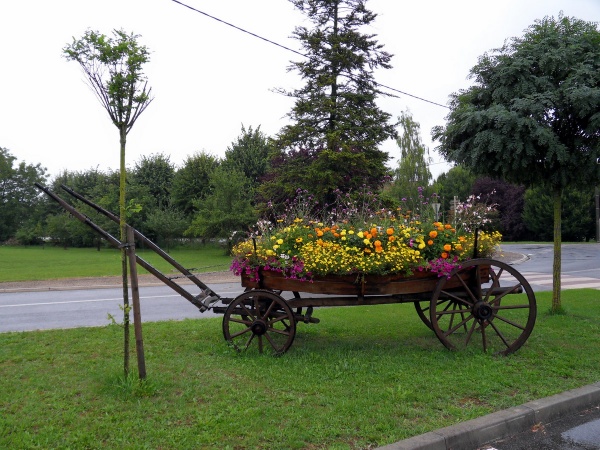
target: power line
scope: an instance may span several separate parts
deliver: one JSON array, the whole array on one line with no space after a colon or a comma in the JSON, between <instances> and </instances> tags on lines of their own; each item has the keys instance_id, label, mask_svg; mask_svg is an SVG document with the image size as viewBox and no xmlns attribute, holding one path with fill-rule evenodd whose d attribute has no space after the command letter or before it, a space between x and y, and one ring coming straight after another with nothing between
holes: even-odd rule
<instances>
[{"instance_id":1,"label":"power line","mask_svg":"<svg viewBox=\"0 0 600 450\"><path fill-rule=\"evenodd\" d=\"M298 51L254 33L230 23L182 2L178 0L172 0L173 2L200 14L247 34L271 44L304 57L309 58L309 56ZM377 86L414 98L418 100L423 101L438 106L449 109L448 106L402 91L386 85L375 82Z\"/></svg>"}]
</instances>

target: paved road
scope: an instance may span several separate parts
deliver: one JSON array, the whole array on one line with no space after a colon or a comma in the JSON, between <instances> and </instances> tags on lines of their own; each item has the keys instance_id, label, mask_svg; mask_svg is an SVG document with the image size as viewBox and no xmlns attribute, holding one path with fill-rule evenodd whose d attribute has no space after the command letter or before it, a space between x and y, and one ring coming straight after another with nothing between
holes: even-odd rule
<instances>
[{"instance_id":1,"label":"paved road","mask_svg":"<svg viewBox=\"0 0 600 450\"><path fill-rule=\"evenodd\" d=\"M563 244L562 249L561 267L562 265L561 289L589 288L600 289L600 244ZM553 245L549 244L503 244L502 249L507 252L527 255L525 259L514 262L515 268L522 273L535 291L552 290Z\"/></svg>"},{"instance_id":2,"label":"paved road","mask_svg":"<svg viewBox=\"0 0 600 450\"><path fill-rule=\"evenodd\" d=\"M122 304L122 290L118 288L106 289L36 291L0 293L0 332L19 331L96 326L102 326L110 324L109 314L113 316L118 322L122 322L122 312L119 306ZM200 313L196 307L167 287L168 286L140 286L140 307L143 322L166 320L180 320L186 318L200 318L217 316L210 312ZM208 286L223 297L233 297L244 291L238 283L219 283ZM194 294L200 293L193 290L193 285L184 286Z\"/></svg>"}]
</instances>

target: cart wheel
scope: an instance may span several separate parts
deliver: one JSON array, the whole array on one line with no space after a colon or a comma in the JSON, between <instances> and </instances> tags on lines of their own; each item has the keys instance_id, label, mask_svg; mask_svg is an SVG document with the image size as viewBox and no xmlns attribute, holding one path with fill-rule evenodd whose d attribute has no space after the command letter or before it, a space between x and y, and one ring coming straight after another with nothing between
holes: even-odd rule
<instances>
[{"instance_id":1,"label":"cart wheel","mask_svg":"<svg viewBox=\"0 0 600 450\"><path fill-rule=\"evenodd\" d=\"M503 355L507 355L517 350L525 343L532 331L535 323L537 310L535 296L528 282L517 270L505 263L489 259L476 259L468 262L464 267L454 270L449 277L440 280L430 301L429 312L432 328L443 345L452 350L465 347L473 341L481 339L484 351L490 351Z\"/></svg>"},{"instance_id":2,"label":"cart wheel","mask_svg":"<svg viewBox=\"0 0 600 450\"><path fill-rule=\"evenodd\" d=\"M224 337L237 351L247 350L253 343L257 344L259 352L262 353L265 347L275 355L280 355L287 351L291 345L295 336L296 325L293 312L283 298L271 291L263 290L252 290L241 294L230 303L225 312L222 325Z\"/></svg>"}]
</instances>

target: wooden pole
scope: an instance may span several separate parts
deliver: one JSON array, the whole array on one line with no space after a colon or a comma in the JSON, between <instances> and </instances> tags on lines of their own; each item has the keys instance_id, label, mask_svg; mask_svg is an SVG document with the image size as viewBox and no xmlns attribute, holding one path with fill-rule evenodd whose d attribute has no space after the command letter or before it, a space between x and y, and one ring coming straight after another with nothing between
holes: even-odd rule
<instances>
[{"instance_id":1,"label":"wooden pole","mask_svg":"<svg viewBox=\"0 0 600 450\"><path fill-rule=\"evenodd\" d=\"M131 226L127 226L127 249L129 264L129 269L131 282L134 328L139 377L141 379L146 379L146 374L145 359L143 343L140 305L139 292L139 288L137 272L135 249L135 244L133 228Z\"/></svg>"}]
</instances>

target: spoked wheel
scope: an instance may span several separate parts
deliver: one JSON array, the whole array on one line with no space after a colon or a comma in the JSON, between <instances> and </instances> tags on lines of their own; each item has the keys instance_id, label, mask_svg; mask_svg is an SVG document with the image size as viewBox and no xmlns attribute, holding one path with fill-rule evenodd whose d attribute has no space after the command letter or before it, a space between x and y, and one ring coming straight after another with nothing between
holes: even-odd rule
<instances>
[{"instance_id":1,"label":"spoked wheel","mask_svg":"<svg viewBox=\"0 0 600 450\"><path fill-rule=\"evenodd\" d=\"M465 263L464 267L454 270L449 277L440 280L430 301L429 316L433 331L444 346L452 350L462 348L477 341L482 343L484 351L490 351L503 355L507 355L517 350L525 343L532 331L535 323L537 310L535 296L528 282L516 269L502 262L489 259L477 259Z\"/></svg>"},{"instance_id":2,"label":"spoked wheel","mask_svg":"<svg viewBox=\"0 0 600 450\"><path fill-rule=\"evenodd\" d=\"M272 291L262 290L251 290L236 297L228 306L225 312L222 325L224 337L236 350L241 351L250 348L253 344L257 346L259 352L268 351L275 355L280 355L287 351L292 344L295 336L296 326L293 312L284 299Z\"/></svg>"},{"instance_id":3,"label":"spoked wheel","mask_svg":"<svg viewBox=\"0 0 600 450\"><path fill-rule=\"evenodd\" d=\"M415 309L419 317L422 321L429 329L433 330L432 324L430 320L430 313L431 303L429 299L427 302L423 302L415 301L414 303ZM443 304L442 308L446 309L464 309L465 307L453 300L444 300L439 303L441 305Z\"/></svg>"}]
</instances>

